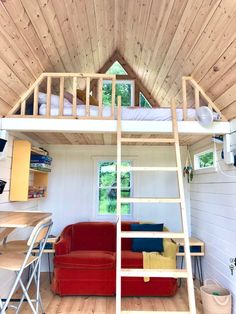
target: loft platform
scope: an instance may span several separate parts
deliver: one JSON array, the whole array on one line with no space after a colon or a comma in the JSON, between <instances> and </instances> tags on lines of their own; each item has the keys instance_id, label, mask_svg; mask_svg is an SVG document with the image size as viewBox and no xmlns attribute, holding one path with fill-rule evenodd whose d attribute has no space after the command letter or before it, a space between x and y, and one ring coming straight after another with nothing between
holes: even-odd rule
<instances>
[{"instance_id":1,"label":"loft platform","mask_svg":"<svg viewBox=\"0 0 236 314\"><path fill-rule=\"evenodd\" d=\"M117 120L118 110L115 104L115 92L116 76L105 74L67 73L42 73L40 76L10 111L6 117L1 119L1 129L14 132L20 132L27 133L28 137L35 139L40 143L55 144L87 144L91 145L110 144L115 144L115 136L117 129ZM229 123L217 107L205 93L201 87L190 77L182 77L183 102L182 107L177 109L178 128L180 136L180 145L190 145L207 135L220 134L226 134L230 132L230 128ZM161 136L172 132L172 125L170 112L170 108L147 108L131 107L129 108L121 107L122 123L122 132L128 136L130 132L140 137L144 134L151 136ZM202 126L196 120L196 111L201 105L208 106L214 114L215 120L210 127L206 128ZM111 82L111 91L110 106L103 106L103 82ZM190 107L187 100L189 91L188 85L194 93L194 98L195 102ZM83 94L78 96L78 89ZM91 93L95 94L96 98L91 97ZM67 91L72 89L72 94ZM95 93L93 88L96 86Z\"/></svg>"}]
</instances>

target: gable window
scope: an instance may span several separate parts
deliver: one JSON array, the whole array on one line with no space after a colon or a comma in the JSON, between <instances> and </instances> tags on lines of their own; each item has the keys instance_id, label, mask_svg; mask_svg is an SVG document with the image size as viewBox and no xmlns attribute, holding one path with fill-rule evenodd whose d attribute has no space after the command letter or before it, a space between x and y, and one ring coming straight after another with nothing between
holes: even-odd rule
<instances>
[{"instance_id":1,"label":"gable window","mask_svg":"<svg viewBox=\"0 0 236 314\"><path fill-rule=\"evenodd\" d=\"M139 103L140 107L148 108L152 108L151 104L150 103L142 93L140 91L139 96Z\"/></svg>"},{"instance_id":2,"label":"gable window","mask_svg":"<svg viewBox=\"0 0 236 314\"><path fill-rule=\"evenodd\" d=\"M121 96L121 102L122 106L133 106L134 104L134 81L132 80L116 80L116 84L115 103L117 100L117 96ZM111 105L112 87L111 81L105 80L103 82L103 104L109 106Z\"/></svg>"},{"instance_id":3,"label":"gable window","mask_svg":"<svg viewBox=\"0 0 236 314\"><path fill-rule=\"evenodd\" d=\"M111 216L116 214L117 194L117 184L116 165L116 161L99 161L98 164L98 207L97 205L98 211L98 215ZM121 174L121 197L131 197L131 176L130 172L126 172ZM121 209L122 215L129 216L131 215L131 204L122 204ZM124 161L121 166L131 166L131 161Z\"/></svg>"},{"instance_id":4,"label":"gable window","mask_svg":"<svg viewBox=\"0 0 236 314\"><path fill-rule=\"evenodd\" d=\"M207 150L194 155L194 169L197 170L203 169L212 168L215 166L215 161L214 150L212 149L208 150Z\"/></svg>"},{"instance_id":5,"label":"gable window","mask_svg":"<svg viewBox=\"0 0 236 314\"><path fill-rule=\"evenodd\" d=\"M121 96L121 102L122 106L133 106L134 104L134 80L129 79L127 72L125 70L118 61L115 61L112 66L108 69L107 74L113 74L117 75L116 84L115 102L117 102L117 96ZM107 80L103 80L103 104L110 107L111 103L112 87L111 81Z\"/></svg>"}]
</instances>

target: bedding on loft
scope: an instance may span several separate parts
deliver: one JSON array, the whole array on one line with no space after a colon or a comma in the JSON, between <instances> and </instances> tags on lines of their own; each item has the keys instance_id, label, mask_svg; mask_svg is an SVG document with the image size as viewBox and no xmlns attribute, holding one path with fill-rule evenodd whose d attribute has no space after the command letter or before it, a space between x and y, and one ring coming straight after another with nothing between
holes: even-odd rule
<instances>
[{"instance_id":1,"label":"bedding on loft","mask_svg":"<svg viewBox=\"0 0 236 314\"><path fill-rule=\"evenodd\" d=\"M154 121L167 121L171 120L171 108L152 108L130 107L121 107L121 114L122 120L131 120ZM86 108L85 104L81 105L77 105L76 113L77 117L82 117L86 116ZM196 120L196 110L188 107L187 111L187 115L189 120ZM54 117L59 115L59 105L51 105L50 111L50 115ZM72 104L69 105L64 105L63 116L72 116ZM102 117L111 117L111 107L107 106L103 106L102 113ZM90 106L90 117L98 117L98 106ZM41 104L39 107L39 115L46 115L46 104ZM177 109L177 120L182 122L183 118L183 109ZM214 113L214 120L220 120L220 116L218 113ZM117 111L115 107L115 120L117 117Z\"/></svg>"},{"instance_id":2,"label":"bedding on loft","mask_svg":"<svg viewBox=\"0 0 236 314\"><path fill-rule=\"evenodd\" d=\"M149 121L171 121L171 108L153 108L131 107L122 107L121 112L122 120ZM73 107L72 102L72 95L69 93L65 93L66 98L64 98L63 116L72 116ZM48 95L39 91L38 99L39 107L38 115L44 116L46 115L47 107L46 100ZM52 94L51 97L50 116L55 117L59 115L59 96ZM86 105L83 101L84 99L81 95L82 100L79 98L76 99L76 117L86 117ZM90 117L99 117L99 109L94 97L90 100L94 105L89 105ZM111 107L103 104L102 109L102 117L107 118L111 116ZM187 116L189 120L196 120L196 110L192 108L187 108ZM177 120L182 122L183 118L183 109L181 108L176 109L177 115ZM32 114L32 108L33 104L32 101L27 104L26 112L29 114ZM220 120L220 114L214 113L213 115L214 121ZM117 117L117 109L115 106L115 120Z\"/></svg>"}]
</instances>

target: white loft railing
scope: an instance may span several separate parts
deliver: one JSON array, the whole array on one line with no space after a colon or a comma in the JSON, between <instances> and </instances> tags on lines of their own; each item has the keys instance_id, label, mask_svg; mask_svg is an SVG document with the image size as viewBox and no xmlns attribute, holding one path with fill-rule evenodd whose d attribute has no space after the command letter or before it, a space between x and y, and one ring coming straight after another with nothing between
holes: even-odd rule
<instances>
[{"instance_id":1,"label":"white loft railing","mask_svg":"<svg viewBox=\"0 0 236 314\"><path fill-rule=\"evenodd\" d=\"M83 119L114 119L115 107L115 92L116 76L114 75L103 74L71 73L42 73L27 91L23 94L15 105L9 112L7 116L10 117L16 117L51 118L77 118L77 99L78 79L85 87L85 91L86 95L85 100L85 115L78 118ZM103 105L102 101L103 95L103 81L105 80L111 81L111 108L109 116L103 117ZM69 116L64 116L64 103L65 81L68 86L72 87L72 114ZM97 85L98 112L97 116L90 116L90 98L91 88L95 86L95 82ZM59 90L56 94L59 94L59 114L51 116L51 97L53 88ZM40 88L42 85L46 93L46 111L45 115L39 115L39 105L38 100ZM26 115L26 107L27 101L33 94L33 115Z\"/></svg>"}]
</instances>

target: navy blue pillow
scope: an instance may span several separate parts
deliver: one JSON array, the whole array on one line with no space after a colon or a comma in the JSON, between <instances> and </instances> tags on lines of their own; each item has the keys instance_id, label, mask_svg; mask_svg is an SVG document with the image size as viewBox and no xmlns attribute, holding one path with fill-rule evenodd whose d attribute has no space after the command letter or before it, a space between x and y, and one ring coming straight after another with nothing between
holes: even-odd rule
<instances>
[{"instance_id":1,"label":"navy blue pillow","mask_svg":"<svg viewBox=\"0 0 236 314\"><path fill-rule=\"evenodd\" d=\"M161 238L133 238L132 241L132 251L139 252L144 252L142 251L149 252L163 252L163 239ZM163 231L163 228L164 224L131 224L131 231Z\"/></svg>"}]
</instances>

